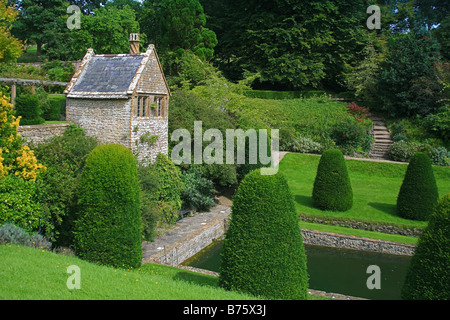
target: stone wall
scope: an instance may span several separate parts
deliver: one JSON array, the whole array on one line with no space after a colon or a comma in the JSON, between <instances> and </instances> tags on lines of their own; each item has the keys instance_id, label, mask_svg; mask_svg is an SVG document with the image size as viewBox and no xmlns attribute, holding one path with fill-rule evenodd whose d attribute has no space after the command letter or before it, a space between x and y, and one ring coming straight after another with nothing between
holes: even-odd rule
<instances>
[{"instance_id":1,"label":"stone wall","mask_svg":"<svg viewBox=\"0 0 450 320\"><path fill-rule=\"evenodd\" d=\"M96 137L101 144L107 144L112 143L121 144L130 149L138 156L139 160L148 157L151 161L155 160L157 154L162 153L168 155L168 122L167 111L165 116L153 119L149 117L145 118L140 118L133 116L135 112L136 99L79 99L67 98L66 116L67 120L85 129L87 135ZM158 140L152 144L144 143L140 143L140 137L147 132L151 135L158 135Z\"/></svg>"},{"instance_id":2,"label":"stone wall","mask_svg":"<svg viewBox=\"0 0 450 320\"><path fill-rule=\"evenodd\" d=\"M332 233L302 229L302 232L304 244L317 245L339 248L367 251L398 255L404 255L413 256L416 245L408 244L389 241L379 240Z\"/></svg>"},{"instance_id":3,"label":"stone wall","mask_svg":"<svg viewBox=\"0 0 450 320\"><path fill-rule=\"evenodd\" d=\"M19 126L17 130L18 134L29 142L31 142L35 144L39 144L55 136L61 136L64 132L69 124L67 123L60 124L36 125Z\"/></svg>"},{"instance_id":4,"label":"stone wall","mask_svg":"<svg viewBox=\"0 0 450 320\"><path fill-rule=\"evenodd\" d=\"M130 135L131 108L131 104L130 100L124 99L79 99L67 98L66 105L66 119L84 129L88 136L95 136L101 144L111 144L109 143L121 144L128 148L131 148L129 139Z\"/></svg>"}]
</instances>

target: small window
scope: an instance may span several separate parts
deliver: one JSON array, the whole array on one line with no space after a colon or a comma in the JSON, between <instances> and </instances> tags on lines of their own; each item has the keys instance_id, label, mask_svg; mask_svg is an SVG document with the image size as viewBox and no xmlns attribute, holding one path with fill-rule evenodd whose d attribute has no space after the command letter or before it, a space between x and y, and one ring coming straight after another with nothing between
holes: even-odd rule
<instances>
[{"instance_id":1,"label":"small window","mask_svg":"<svg viewBox=\"0 0 450 320\"><path fill-rule=\"evenodd\" d=\"M154 103L153 103L151 112L153 117L160 117L162 116L162 112L163 98L159 97L155 97L154 99Z\"/></svg>"},{"instance_id":2,"label":"small window","mask_svg":"<svg viewBox=\"0 0 450 320\"><path fill-rule=\"evenodd\" d=\"M165 117L165 99L166 98L162 97L142 96L138 96L137 100L136 117Z\"/></svg>"},{"instance_id":3,"label":"small window","mask_svg":"<svg viewBox=\"0 0 450 320\"><path fill-rule=\"evenodd\" d=\"M148 104L149 98L148 96L138 96L137 101L136 116L139 117L148 117L149 115L149 108Z\"/></svg>"}]
</instances>

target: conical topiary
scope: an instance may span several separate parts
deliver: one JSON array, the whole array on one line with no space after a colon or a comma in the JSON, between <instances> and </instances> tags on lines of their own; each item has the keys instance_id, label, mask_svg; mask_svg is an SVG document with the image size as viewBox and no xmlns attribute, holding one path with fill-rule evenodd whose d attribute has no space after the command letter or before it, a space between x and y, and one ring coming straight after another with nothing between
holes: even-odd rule
<instances>
[{"instance_id":1,"label":"conical topiary","mask_svg":"<svg viewBox=\"0 0 450 320\"><path fill-rule=\"evenodd\" d=\"M314 206L322 210L335 211L347 211L353 206L353 194L351 184L344 157L341 151L337 149L332 149L324 152L321 157L318 167L313 189L313 200Z\"/></svg>"},{"instance_id":2,"label":"conical topiary","mask_svg":"<svg viewBox=\"0 0 450 320\"><path fill-rule=\"evenodd\" d=\"M412 158L408 166L397 200L397 212L399 216L408 219L426 221L433 211L434 206L439 198L437 186L430 159L425 153L417 152Z\"/></svg>"},{"instance_id":3,"label":"conical topiary","mask_svg":"<svg viewBox=\"0 0 450 320\"><path fill-rule=\"evenodd\" d=\"M446 194L436 205L432 214L431 213L429 224L420 238L414 255L411 259L410 263L402 290L402 298L406 300L450 300L450 198L450 194Z\"/></svg>"},{"instance_id":4,"label":"conical topiary","mask_svg":"<svg viewBox=\"0 0 450 320\"><path fill-rule=\"evenodd\" d=\"M80 182L79 193L79 216L75 224L74 241L76 254L83 259L105 265L120 267L137 267L141 265L142 254L141 239L140 190L135 157L131 151L122 145L113 144L98 146L91 151L87 158Z\"/></svg>"},{"instance_id":5,"label":"conical topiary","mask_svg":"<svg viewBox=\"0 0 450 320\"><path fill-rule=\"evenodd\" d=\"M271 299L306 299L307 295L308 279L306 257L292 195L285 179L281 173L274 175L261 175L260 169L251 172L243 179L234 197L230 224L226 236L222 253L221 270L219 280L220 285L226 289L249 293Z\"/></svg>"}]
</instances>

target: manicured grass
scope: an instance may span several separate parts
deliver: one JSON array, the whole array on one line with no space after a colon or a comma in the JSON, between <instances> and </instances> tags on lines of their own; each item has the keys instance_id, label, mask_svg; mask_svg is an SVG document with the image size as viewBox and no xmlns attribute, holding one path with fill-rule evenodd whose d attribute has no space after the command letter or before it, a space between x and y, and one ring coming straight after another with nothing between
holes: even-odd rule
<instances>
[{"instance_id":1,"label":"manicured grass","mask_svg":"<svg viewBox=\"0 0 450 320\"><path fill-rule=\"evenodd\" d=\"M45 299L52 300L80 299L95 300L99 299L106 300L126 299L141 300L202 300L206 299L233 300L239 300L256 299L251 296L228 291L217 287L217 278L170 267L147 264L136 270L119 269L90 263L73 256L69 256L32 248L14 245L0 245L0 299L23 300ZM77 265L80 269L81 289L67 289L67 281L71 274L66 273L69 265Z\"/></svg>"},{"instance_id":2,"label":"manicured grass","mask_svg":"<svg viewBox=\"0 0 450 320\"><path fill-rule=\"evenodd\" d=\"M40 249L15 245L0 245L0 300L143 300L257 300L253 296L225 290L218 287L218 278L181 269L154 264L145 264L137 269L123 269L97 265L69 255L62 255ZM69 290L67 286L67 282L71 274L67 273L67 268L72 265L77 265L80 269L81 288ZM329 299L323 297L309 295L307 300L316 300Z\"/></svg>"},{"instance_id":3,"label":"manicured grass","mask_svg":"<svg viewBox=\"0 0 450 320\"><path fill-rule=\"evenodd\" d=\"M354 203L352 208L345 212L334 212L322 211L313 207L312 190L317 168L320 158L319 156L300 154L287 154L280 164L280 171L285 174L294 197L298 213L310 216L344 219L348 219L394 225L409 228L425 228L427 222L404 219L396 215L396 199L406 171L407 165L403 164L386 163L354 160L346 160L354 195ZM433 167L439 191L440 196L450 192L450 167ZM347 231L343 227L342 232Z\"/></svg>"}]
</instances>

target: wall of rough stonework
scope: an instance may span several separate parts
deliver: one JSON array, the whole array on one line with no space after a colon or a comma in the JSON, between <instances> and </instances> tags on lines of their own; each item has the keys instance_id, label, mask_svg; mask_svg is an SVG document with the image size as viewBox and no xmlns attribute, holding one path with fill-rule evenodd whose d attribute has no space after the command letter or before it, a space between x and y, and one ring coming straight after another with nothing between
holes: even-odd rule
<instances>
[{"instance_id":1,"label":"wall of rough stonework","mask_svg":"<svg viewBox=\"0 0 450 320\"><path fill-rule=\"evenodd\" d=\"M136 100L132 99L128 100L120 99L78 99L68 98L66 106L66 119L85 129L86 134L90 136L95 136L101 144L105 144L114 143L121 144L129 148L137 155L139 160L149 159L152 163L160 152L168 155L168 122L167 111L165 117L151 118L152 117L140 118L134 116ZM140 137L148 132L152 135L158 135L158 140L150 145L145 142L140 144Z\"/></svg>"},{"instance_id":2,"label":"wall of rough stonework","mask_svg":"<svg viewBox=\"0 0 450 320\"><path fill-rule=\"evenodd\" d=\"M67 98L66 105L66 120L74 123L84 129L88 136L95 136L101 144L110 144L114 143L123 145L130 148L130 132L131 110L131 104L130 100L124 99L79 99Z\"/></svg>"},{"instance_id":3,"label":"wall of rough stonework","mask_svg":"<svg viewBox=\"0 0 450 320\"><path fill-rule=\"evenodd\" d=\"M357 237L353 236L317 231L302 229L303 240L304 244L317 245L339 248L359 250L397 255L413 255L416 245L388 241Z\"/></svg>"},{"instance_id":4,"label":"wall of rough stonework","mask_svg":"<svg viewBox=\"0 0 450 320\"><path fill-rule=\"evenodd\" d=\"M162 153L168 156L168 117L155 119L149 118L142 118L132 117L131 124L131 138L132 148L139 160L145 160L153 163L158 154ZM156 142L150 145L146 142L140 144L140 137L148 132L151 135L159 136Z\"/></svg>"},{"instance_id":5,"label":"wall of rough stonework","mask_svg":"<svg viewBox=\"0 0 450 320\"><path fill-rule=\"evenodd\" d=\"M152 50L148 63L143 71L136 88L137 93L145 93L160 94L165 95L169 94L164 77L164 75L161 70L158 59L155 53L155 50Z\"/></svg>"},{"instance_id":6,"label":"wall of rough stonework","mask_svg":"<svg viewBox=\"0 0 450 320\"><path fill-rule=\"evenodd\" d=\"M63 123L61 124L35 125L20 126L16 129L18 134L29 142L33 142L35 144L39 144L44 142L55 136L61 136L64 132L69 124L67 123Z\"/></svg>"}]
</instances>

